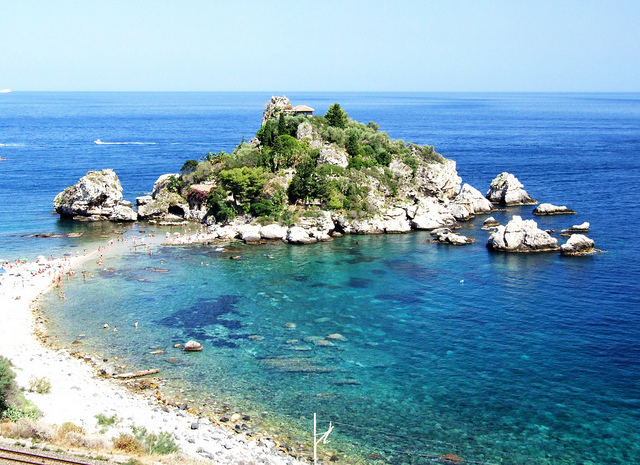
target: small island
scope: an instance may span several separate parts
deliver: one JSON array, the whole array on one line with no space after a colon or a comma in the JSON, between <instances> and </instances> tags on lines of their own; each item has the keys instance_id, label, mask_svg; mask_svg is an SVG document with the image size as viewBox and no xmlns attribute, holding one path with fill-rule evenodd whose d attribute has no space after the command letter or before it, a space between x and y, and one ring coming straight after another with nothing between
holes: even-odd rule
<instances>
[{"instance_id":1,"label":"small island","mask_svg":"<svg viewBox=\"0 0 640 465\"><path fill-rule=\"evenodd\" d=\"M466 245L475 241L452 232L462 222L495 211L494 204L502 207L537 204L513 174L502 172L493 180L486 195L461 180L457 173L455 161L444 158L431 146L393 140L373 122L365 124L350 119L338 103L332 104L324 116L313 115L314 110L306 105L293 106L285 96L276 96L267 103L260 128L250 141L242 140L231 153L210 153L198 160L186 160L179 173L164 174L154 183L152 194L136 198L137 212L131 203L123 199L120 182L113 170L91 171L77 183L55 196L54 207L61 217L82 221L147 221L152 224L177 225L190 221L204 224L199 234L166 238L169 245L185 245L235 239L250 243L282 241L292 244L308 244L325 241L347 234L389 234L423 230L431 231L439 244ZM504 252L542 252L558 250L557 240L542 232L528 235L514 246L511 234L499 238L505 231L494 219L490 226L499 228L488 241L489 249ZM516 215L506 230L520 229L521 219ZM527 244L525 238L544 236L542 243Z\"/></svg>"}]
</instances>

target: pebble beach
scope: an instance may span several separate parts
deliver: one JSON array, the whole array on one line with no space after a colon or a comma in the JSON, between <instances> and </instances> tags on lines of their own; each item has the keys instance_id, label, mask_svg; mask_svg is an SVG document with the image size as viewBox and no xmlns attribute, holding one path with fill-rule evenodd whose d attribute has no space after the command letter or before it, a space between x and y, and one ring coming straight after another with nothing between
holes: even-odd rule
<instances>
[{"instance_id":1,"label":"pebble beach","mask_svg":"<svg viewBox=\"0 0 640 465\"><path fill-rule=\"evenodd\" d=\"M2 321L2 336L0 340L0 354L13 362L17 384L25 389L33 379L47 378L51 384L50 393L25 392L25 396L34 402L42 413L41 422L54 425L70 422L82 427L87 433L101 433L108 439L130 432L132 426L145 428L152 433L168 432L174 435L182 453L223 464L242 463L287 464L301 463L280 451L272 437L250 437L235 432L225 426L212 424L210 420L180 409L163 405L152 395L132 392L119 382L101 377L99 363L80 360L66 351L54 348L42 342L43 337L36 308L38 297L46 292L56 292L56 280L84 279L78 270L86 260L108 260L109 256L127 245L109 243L108 247L83 255L63 258L41 257L35 262L4 263L0 275L0 317ZM119 418L115 425L105 428L98 424L97 415ZM62 285L59 298L64 298Z\"/></svg>"}]
</instances>

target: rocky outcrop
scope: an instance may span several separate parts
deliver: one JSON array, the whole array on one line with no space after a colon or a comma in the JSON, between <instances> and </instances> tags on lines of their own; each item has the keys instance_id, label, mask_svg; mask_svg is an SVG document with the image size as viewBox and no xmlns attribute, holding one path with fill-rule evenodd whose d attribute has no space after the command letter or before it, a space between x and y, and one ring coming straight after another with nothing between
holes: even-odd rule
<instances>
[{"instance_id":1,"label":"rocky outcrop","mask_svg":"<svg viewBox=\"0 0 640 465\"><path fill-rule=\"evenodd\" d=\"M116 221L134 221L138 218L136 214L131 208L131 203L122 200L122 187L118 178L114 171L110 169L99 171L90 171L74 185L67 188L56 196L53 204L57 213L63 217L89 221L111 220Z\"/></svg>"},{"instance_id":2,"label":"rocky outcrop","mask_svg":"<svg viewBox=\"0 0 640 465\"><path fill-rule=\"evenodd\" d=\"M160 176L155 182L151 196L145 196L136 198L138 209L138 218L163 218L170 214L182 218L200 221L205 216L197 214L189 216L190 209L186 199L174 192L171 192L168 188L171 182L172 177L177 177L179 174L166 174Z\"/></svg>"},{"instance_id":3,"label":"rocky outcrop","mask_svg":"<svg viewBox=\"0 0 640 465\"><path fill-rule=\"evenodd\" d=\"M503 172L494 179L491 183L490 188L485 197L494 204L498 204L503 206L536 204L537 203L523 188L523 186L513 174Z\"/></svg>"},{"instance_id":4,"label":"rocky outcrop","mask_svg":"<svg viewBox=\"0 0 640 465\"><path fill-rule=\"evenodd\" d=\"M586 233L588 232L590 227L590 223L588 222L583 222L582 224L578 225L574 225L568 229L562 230L562 233Z\"/></svg>"},{"instance_id":5,"label":"rocky outcrop","mask_svg":"<svg viewBox=\"0 0 640 465\"><path fill-rule=\"evenodd\" d=\"M452 199L458 194L462 180L457 174L455 161L448 159L441 163L427 163L419 166L415 176L415 185L418 191L421 196Z\"/></svg>"},{"instance_id":6,"label":"rocky outcrop","mask_svg":"<svg viewBox=\"0 0 640 465\"><path fill-rule=\"evenodd\" d=\"M411 221L411 225L414 229L421 230L432 230L444 227L452 227L456 225L455 217L451 213L446 207L435 200L429 198L427 199L422 199L416 206L407 208L407 215Z\"/></svg>"},{"instance_id":7,"label":"rocky outcrop","mask_svg":"<svg viewBox=\"0 0 640 465\"><path fill-rule=\"evenodd\" d=\"M266 104L265 109L263 113L262 125L266 124L266 121L273 118L277 118L282 113L293 110L293 106L291 105L290 101L287 97L283 96L272 96L270 101Z\"/></svg>"},{"instance_id":8,"label":"rocky outcrop","mask_svg":"<svg viewBox=\"0 0 640 465\"><path fill-rule=\"evenodd\" d=\"M441 228L436 230L432 231L431 235L436 237L436 239L439 243L453 245L458 246L467 245L476 241L459 234L453 233L450 229L446 228Z\"/></svg>"},{"instance_id":9,"label":"rocky outcrop","mask_svg":"<svg viewBox=\"0 0 640 465\"><path fill-rule=\"evenodd\" d=\"M323 164L334 165L346 168L349 162L347 153L344 150L331 147L324 147L320 149L320 150L317 162L318 165Z\"/></svg>"},{"instance_id":10,"label":"rocky outcrop","mask_svg":"<svg viewBox=\"0 0 640 465\"><path fill-rule=\"evenodd\" d=\"M573 234L567 241L567 242L560 247L560 251L562 255L583 255L590 254L596 252L595 246L595 242L591 239L581 234Z\"/></svg>"},{"instance_id":11,"label":"rocky outcrop","mask_svg":"<svg viewBox=\"0 0 640 465\"><path fill-rule=\"evenodd\" d=\"M335 228L335 224L329 212L320 210L321 211L313 212L310 216L301 218L296 225L305 229L310 237L318 241L327 241L331 240L331 234Z\"/></svg>"},{"instance_id":12,"label":"rocky outcrop","mask_svg":"<svg viewBox=\"0 0 640 465\"><path fill-rule=\"evenodd\" d=\"M493 217L488 217L483 223L483 228L490 228L499 226L501 224Z\"/></svg>"},{"instance_id":13,"label":"rocky outcrop","mask_svg":"<svg viewBox=\"0 0 640 465\"><path fill-rule=\"evenodd\" d=\"M532 213L539 216L549 215L570 214L575 214L576 212L572 210L565 206L558 206L547 203L542 203L534 209Z\"/></svg>"},{"instance_id":14,"label":"rocky outcrop","mask_svg":"<svg viewBox=\"0 0 640 465\"><path fill-rule=\"evenodd\" d=\"M508 222L506 226L498 226L496 231L491 235L486 246L491 250L506 252L545 252L558 250L558 246L557 239L553 238L545 231L538 229L537 224L534 220L524 220L519 216L513 216L512 220Z\"/></svg>"},{"instance_id":15,"label":"rocky outcrop","mask_svg":"<svg viewBox=\"0 0 640 465\"><path fill-rule=\"evenodd\" d=\"M480 191L465 183L460 192L455 198L451 204L450 207L451 214L459 221L465 221L475 216L476 214L489 213L494 210L492 203L481 194Z\"/></svg>"},{"instance_id":16,"label":"rocky outcrop","mask_svg":"<svg viewBox=\"0 0 640 465\"><path fill-rule=\"evenodd\" d=\"M137 213L132 209L130 205L117 204L112 214L109 219L115 222L130 222L137 221Z\"/></svg>"}]
</instances>

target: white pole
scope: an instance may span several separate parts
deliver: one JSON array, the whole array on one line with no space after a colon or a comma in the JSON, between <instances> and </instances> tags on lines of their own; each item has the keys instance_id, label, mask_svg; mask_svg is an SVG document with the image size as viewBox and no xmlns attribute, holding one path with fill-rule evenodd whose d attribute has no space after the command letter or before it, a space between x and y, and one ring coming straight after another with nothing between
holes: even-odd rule
<instances>
[{"instance_id":1,"label":"white pole","mask_svg":"<svg viewBox=\"0 0 640 465\"><path fill-rule=\"evenodd\" d=\"M314 411L314 425L313 444L313 463L316 464L317 462L317 443L316 439L317 435L316 430L316 414Z\"/></svg>"}]
</instances>

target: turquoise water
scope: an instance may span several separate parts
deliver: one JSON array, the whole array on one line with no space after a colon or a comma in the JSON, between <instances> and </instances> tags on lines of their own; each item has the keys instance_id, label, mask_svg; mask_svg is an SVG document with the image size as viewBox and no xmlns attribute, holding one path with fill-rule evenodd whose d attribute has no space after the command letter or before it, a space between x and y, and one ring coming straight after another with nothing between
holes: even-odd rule
<instances>
[{"instance_id":1,"label":"turquoise water","mask_svg":"<svg viewBox=\"0 0 640 465\"><path fill-rule=\"evenodd\" d=\"M478 240L464 249L430 243L428 233L386 236L355 236L303 247L283 245L174 248L158 247L152 255L128 252L120 259L111 259L85 283L81 276L65 285L66 302L49 295L42 301L63 345L85 333L83 350L139 368L157 366L170 385L195 388L184 395L220 411L222 403L252 414L252 425L287 424L294 440L308 441L312 413L336 424L334 448L352 453L354 445L391 463L430 463L437 454L454 453L478 463L541 464L640 463L640 315L638 246L633 239L639 218L634 190L640 176L640 98L636 95L347 94L339 96L305 94L296 99L317 108L336 99L358 120L378 120L392 137L435 144L438 151L457 161L462 178L482 191L502 169L515 173L535 198L572 207L578 215L536 218L542 228L557 230L590 220L590 235L605 253L590 257L564 258L556 254L526 255L491 254L485 247L487 233L479 229L484 217L465 224L461 232ZM174 106L162 107L170 95L140 97L135 112L180 115L180 96ZM152 157L149 146L123 146L107 160L130 171L131 156ZM0 233L15 253L26 247L19 233L35 229L15 222ZM206 346L199 354L186 354L172 347L194 337ZM123 95L110 96L109 112L129 116ZM203 97L203 119L229 106L216 106L214 94ZM168 163L176 164L197 150L185 142L182 153L164 152ZM503 223L514 213L531 219L531 206L494 214ZM134 168L152 183L158 173L141 163ZM317 340L337 332L346 339L319 346ZM125 197L149 187L129 181ZM101 329L106 320L120 329L116 336ZM48 220L47 226L58 231L69 223ZM54 184L77 181L58 172ZM261 96L240 94L239 101L247 103ZM198 140L197 132L174 137ZM79 98L80 106L97 97ZM153 272L151 268L168 268L168 273ZM230 254L243 256L241 260L228 260ZM156 356L150 346L167 352ZM134 130L127 140L140 139ZM135 226L126 235L140 234Z\"/></svg>"}]
</instances>

